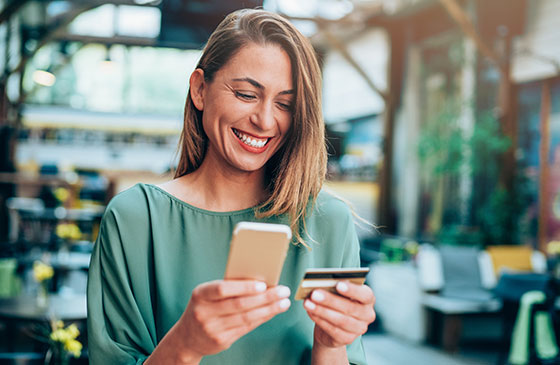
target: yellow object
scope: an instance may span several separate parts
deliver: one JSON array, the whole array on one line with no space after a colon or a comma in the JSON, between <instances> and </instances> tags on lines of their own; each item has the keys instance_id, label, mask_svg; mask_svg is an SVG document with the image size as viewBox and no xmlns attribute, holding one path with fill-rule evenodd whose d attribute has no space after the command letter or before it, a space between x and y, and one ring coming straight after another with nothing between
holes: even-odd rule
<instances>
[{"instance_id":1,"label":"yellow object","mask_svg":"<svg viewBox=\"0 0 560 365\"><path fill-rule=\"evenodd\" d=\"M557 241L552 241L547 244L547 253L550 255L559 255L560 253L560 241L556 240Z\"/></svg>"},{"instance_id":2,"label":"yellow object","mask_svg":"<svg viewBox=\"0 0 560 365\"><path fill-rule=\"evenodd\" d=\"M501 270L529 271L533 271L531 260L533 249L527 246L507 245L502 245L498 246L490 246L485 249L491 257L495 273L499 274Z\"/></svg>"},{"instance_id":3,"label":"yellow object","mask_svg":"<svg viewBox=\"0 0 560 365\"><path fill-rule=\"evenodd\" d=\"M72 354L76 358L81 355L82 345L76 338L78 337L80 333L76 325L72 324L64 328L62 321L57 321L55 328L50 335L50 339L55 342L63 343L64 350Z\"/></svg>"},{"instance_id":4,"label":"yellow object","mask_svg":"<svg viewBox=\"0 0 560 365\"><path fill-rule=\"evenodd\" d=\"M33 275L35 280L39 283L49 279L54 275L54 271L52 267L43 263L43 262L39 261L35 261L33 265Z\"/></svg>"},{"instance_id":5,"label":"yellow object","mask_svg":"<svg viewBox=\"0 0 560 365\"><path fill-rule=\"evenodd\" d=\"M79 341L75 340L68 340L70 341L65 342L64 347L65 350L71 353L76 358L77 358L81 355L82 345Z\"/></svg>"},{"instance_id":6,"label":"yellow object","mask_svg":"<svg viewBox=\"0 0 560 365\"><path fill-rule=\"evenodd\" d=\"M82 233L78 226L76 224L68 223L62 223L56 226L56 235L61 238L64 239L74 240L78 240L82 237Z\"/></svg>"},{"instance_id":7,"label":"yellow object","mask_svg":"<svg viewBox=\"0 0 560 365\"><path fill-rule=\"evenodd\" d=\"M54 195L61 203L67 202L65 201L68 200L70 196L70 193L68 189L62 187L60 187L56 189L55 188Z\"/></svg>"}]
</instances>

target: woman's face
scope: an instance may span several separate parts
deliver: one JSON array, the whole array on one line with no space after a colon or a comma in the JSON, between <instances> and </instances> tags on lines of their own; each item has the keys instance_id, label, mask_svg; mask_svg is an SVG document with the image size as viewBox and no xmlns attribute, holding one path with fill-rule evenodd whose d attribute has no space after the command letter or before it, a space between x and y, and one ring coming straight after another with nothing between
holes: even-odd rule
<instances>
[{"instance_id":1,"label":"woman's face","mask_svg":"<svg viewBox=\"0 0 560 365\"><path fill-rule=\"evenodd\" d=\"M196 108L202 110L203 127L208 139L208 148L205 159L211 158L220 168L231 168L238 171L249 172L261 171L267 162L282 145L292 124L292 106L294 94L290 59L287 53L278 46L249 44L238 51L236 55L215 74L211 82L204 82L202 70L197 69L191 78L191 97Z\"/></svg>"}]
</instances>

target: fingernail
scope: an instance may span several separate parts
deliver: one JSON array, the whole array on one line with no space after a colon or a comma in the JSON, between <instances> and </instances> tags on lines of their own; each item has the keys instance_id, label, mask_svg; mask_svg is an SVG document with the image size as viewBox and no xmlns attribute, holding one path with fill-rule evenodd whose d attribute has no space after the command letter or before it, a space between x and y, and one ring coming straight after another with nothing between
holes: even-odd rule
<instances>
[{"instance_id":1,"label":"fingernail","mask_svg":"<svg viewBox=\"0 0 560 365\"><path fill-rule=\"evenodd\" d=\"M277 296L281 298L287 297L290 295L290 291L289 287L285 286L278 286L276 290Z\"/></svg>"},{"instance_id":2,"label":"fingernail","mask_svg":"<svg viewBox=\"0 0 560 365\"><path fill-rule=\"evenodd\" d=\"M262 292L266 291L267 287L266 283L262 282L258 282L255 284L255 288L257 292Z\"/></svg>"},{"instance_id":3,"label":"fingernail","mask_svg":"<svg viewBox=\"0 0 560 365\"><path fill-rule=\"evenodd\" d=\"M279 303L280 308L283 309L287 309L290 305L291 304L289 299L285 298L286 299L282 299Z\"/></svg>"},{"instance_id":4,"label":"fingernail","mask_svg":"<svg viewBox=\"0 0 560 365\"><path fill-rule=\"evenodd\" d=\"M317 302L319 302L323 301L325 297L324 294L318 291L313 291L312 296L311 294L311 299L312 299Z\"/></svg>"},{"instance_id":5,"label":"fingernail","mask_svg":"<svg viewBox=\"0 0 560 365\"><path fill-rule=\"evenodd\" d=\"M348 290L348 286L347 284L343 282L339 282L336 286L336 289L340 292L347 292Z\"/></svg>"},{"instance_id":6,"label":"fingernail","mask_svg":"<svg viewBox=\"0 0 560 365\"><path fill-rule=\"evenodd\" d=\"M307 309L312 310L314 310L316 307L315 303L311 302L313 301L307 300L304 303L304 305Z\"/></svg>"}]
</instances>

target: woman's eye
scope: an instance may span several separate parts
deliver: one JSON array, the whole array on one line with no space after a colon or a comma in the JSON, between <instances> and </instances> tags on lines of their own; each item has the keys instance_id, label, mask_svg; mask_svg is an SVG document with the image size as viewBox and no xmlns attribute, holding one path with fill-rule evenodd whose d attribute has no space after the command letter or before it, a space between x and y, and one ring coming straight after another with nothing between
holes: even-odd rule
<instances>
[{"instance_id":1,"label":"woman's eye","mask_svg":"<svg viewBox=\"0 0 560 365\"><path fill-rule=\"evenodd\" d=\"M256 96L249 94L244 93L237 91L235 91L235 95L239 98L246 100L253 100L257 97Z\"/></svg>"},{"instance_id":2,"label":"woman's eye","mask_svg":"<svg viewBox=\"0 0 560 365\"><path fill-rule=\"evenodd\" d=\"M278 102L277 104L280 108L281 109L286 111L290 111L292 110L292 106L291 104Z\"/></svg>"}]
</instances>

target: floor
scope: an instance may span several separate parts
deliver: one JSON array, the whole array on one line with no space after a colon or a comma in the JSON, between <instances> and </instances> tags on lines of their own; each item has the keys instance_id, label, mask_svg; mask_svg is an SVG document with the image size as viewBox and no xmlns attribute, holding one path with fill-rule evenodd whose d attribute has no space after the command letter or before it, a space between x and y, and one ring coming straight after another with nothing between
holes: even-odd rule
<instances>
[{"instance_id":1,"label":"floor","mask_svg":"<svg viewBox=\"0 0 560 365\"><path fill-rule=\"evenodd\" d=\"M493 365L497 363L498 358L498 354L491 349L469 348L462 349L458 354L449 354L439 349L429 346L410 343L385 334L376 334L363 335L363 342L368 362L371 365L437 365Z\"/></svg>"}]
</instances>

